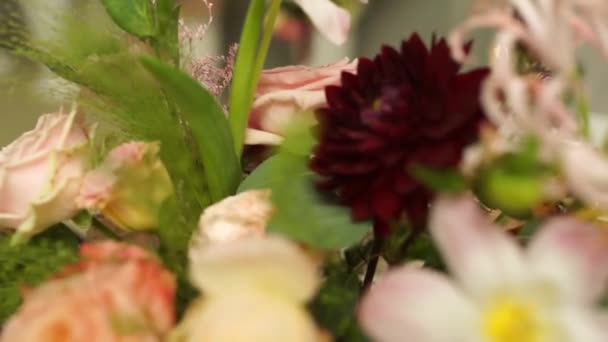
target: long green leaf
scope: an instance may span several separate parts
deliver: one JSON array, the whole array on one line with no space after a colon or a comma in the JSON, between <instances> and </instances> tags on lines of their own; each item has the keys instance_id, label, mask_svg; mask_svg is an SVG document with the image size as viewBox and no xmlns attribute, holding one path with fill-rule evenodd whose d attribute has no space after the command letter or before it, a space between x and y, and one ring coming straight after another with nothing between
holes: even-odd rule
<instances>
[{"instance_id":1,"label":"long green leaf","mask_svg":"<svg viewBox=\"0 0 608 342\"><path fill-rule=\"evenodd\" d=\"M152 37L156 35L156 28L152 4L150 0L103 0L101 1L107 12L117 25L127 32L141 38Z\"/></svg>"},{"instance_id":2,"label":"long green leaf","mask_svg":"<svg viewBox=\"0 0 608 342\"><path fill-rule=\"evenodd\" d=\"M152 43L159 53L164 59L172 61L174 65L179 65L180 54L179 51L178 30L179 26L178 24L180 8L179 7L174 0L156 0L157 34Z\"/></svg>"},{"instance_id":3,"label":"long green leaf","mask_svg":"<svg viewBox=\"0 0 608 342\"><path fill-rule=\"evenodd\" d=\"M234 193L238 184L241 175L239 162L231 144L232 139L229 127L224 112L213 96L196 81L178 69L151 57L143 57L142 61L144 66L160 81L169 99L173 102L182 118L188 123L198 147L212 201L218 201Z\"/></svg>"},{"instance_id":4,"label":"long green leaf","mask_svg":"<svg viewBox=\"0 0 608 342\"><path fill-rule=\"evenodd\" d=\"M257 50L263 23L265 4L265 0L251 0L240 39L238 53L235 63L234 74L229 102L229 122L233 137L234 147L238 156L241 152L250 108L253 98L255 87L255 83L253 78L257 55Z\"/></svg>"}]
</instances>

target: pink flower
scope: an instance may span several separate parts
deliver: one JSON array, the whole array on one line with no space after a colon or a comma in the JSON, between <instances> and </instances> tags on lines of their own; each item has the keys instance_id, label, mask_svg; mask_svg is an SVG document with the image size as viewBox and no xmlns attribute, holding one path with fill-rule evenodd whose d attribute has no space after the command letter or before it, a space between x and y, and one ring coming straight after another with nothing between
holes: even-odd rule
<instances>
[{"instance_id":1,"label":"pink flower","mask_svg":"<svg viewBox=\"0 0 608 342\"><path fill-rule=\"evenodd\" d=\"M249 120L249 128L246 138L246 143L251 145L262 144L280 144L282 137L290 123L303 112L312 111L326 104L325 90L326 86L339 84L342 71L356 73L357 59L350 62L346 58L336 63L321 67L293 66L282 67L263 71L258 84L255 98Z\"/></svg>"},{"instance_id":2,"label":"pink flower","mask_svg":"<svg viewBox=\"0 0 608 342\"><path fill-rule=\"evenodd\" d=\"M60 277L51 280L28 292L20 309L6 324L0 338L1 342L64 342L68 341L113 342L148 342L162 341L174 323L174 302L175 282L173 276L161 266L160 262L147 252L138 247L112 242L101 242L93 244L84 244L81 249L81 262L68 268Z\"/></svg>"},{"instance_id":3,"label":"pink flower","mask_svg":"<svg viewBox=\"0 0 608 342\"><path fill-rule=\"evenodd\" d=\"M351 21L350 15L347 11L340 7L330 0L294 0L309 17L315 26L333 43L337 45L343 44L346 40L350 29ZM362 3L367 3L367 0L361 0Z\"/></svg>"},{"instance_id":4,"label":"pink flower","mask_svg":"<svg viewBox=\"0 0 608 342\"><path fill-rule=\"evenodd\" d=\"M82 208L101 213L119 227L126 230L143 230L155 228L157 224L158 213L162 204L173 193L173 186L168 172L160 160L158 155L160 147L159 143L129 142L120 145L112 150L100 166L86 175L77 202Z\"/></svg>"},{"instance_id":5,"label":"pink flower","mask_svg":"<svg viewBox=\"0 0 608 342\"><path fill-rule=\"evenodd\" d=\"M471 198L443 199L436 202L431 219L431 232L455 280L430 270L404 267L392 271L378 281L362 301L359 317L365 330L376 341L448 342L452 341L491 342L516 341L552 342L606 341L608 337L600 312L594 306L605 289L608 269L608 245L605 237L593 227L567 217L553 219L544 225L525 251L517 243L498 228L489 223Z\"/></svg>"},{"instance_id":6,"label":"pink flower","mask_svg":"<svg viewBox=\"0 0 608 342\"><path fill-rule=\"evenodd\" d=\"M34 130L27 132L0 151L0 228L7 228L16 230L12 243L24 242L32 236L57 223L70 218L79 211L75 201L80 185L88 164L89 152L89 140L92 131L82 121L74 109L69 115L59 112L41 116Z\"/></svg>"}]
</instances>

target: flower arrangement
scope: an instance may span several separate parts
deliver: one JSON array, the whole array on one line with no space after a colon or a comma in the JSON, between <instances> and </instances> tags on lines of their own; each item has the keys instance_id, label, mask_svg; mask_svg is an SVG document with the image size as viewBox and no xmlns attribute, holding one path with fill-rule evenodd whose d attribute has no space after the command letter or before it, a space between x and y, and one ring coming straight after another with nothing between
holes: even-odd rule
<instances>
[{"instance_id":1,"label":"flower arrangement","mask_svg":"<svg viewBox=\"0 0 608 342\"><path fill-rule=\"evenodd\" d=\"M407 32L400 47L384 46L376 56L343 59L322 67L295 65L263 70L272 37L306 45L313 27L336 45L347 40L352 14L365 8L365 1L295 0L250 0L238 45L227 47L227 55L197 58L192 54L193 42L202 39L212 20L194 30L183 23L176 0L95 0L104 30L74 15L44 22L57 34L43 40L29 36L10 3L0 5L0 48L43 65L66 82L57 85L66 106L40 117L36 126L0 151L0 342L126 341L243 341L582 342L607 341L608 249L608 158L605 146L593 140L587 78L576 53L586 45L608 60L608 3L600 0L522 0L484 1L446 37L425 37ZM482 27L496 32L487 66L471 67L469 33ZM210 12L216 3L202 0Z\"/></svg>"}]
</instances>

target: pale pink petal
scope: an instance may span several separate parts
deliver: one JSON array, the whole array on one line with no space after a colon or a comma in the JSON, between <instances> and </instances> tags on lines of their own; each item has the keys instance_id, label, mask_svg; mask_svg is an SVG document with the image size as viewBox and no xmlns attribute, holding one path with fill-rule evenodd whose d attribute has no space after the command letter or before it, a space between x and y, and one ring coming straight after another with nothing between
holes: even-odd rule
<instances>
[{"instance_id":1,"label":"pale pink petal","mask_svg":"<svg viewBox=\"0 0 608 342\"><path fill-rule=\"evenodd\" d=\"M444 197L436 201L432 209L430 221L430 229L433 237L439 248L445 262L450 270L466 289L477 296L491 295L497 289L512 285L517 286L525 282L527 278L527 271L523 258L523 254L514 241L507 236L499 227L492 225L473 199L467 195L460 197Z\"/></svg>"},{"instance_id":2,"label":"pale pink petal","mask_svg":"<svg viewBox=\"0 0 608 342\"><path fill-rule=\"evenodd\" d=\"M598 298L605 288L608 277L608 240L597 228L573 218L560 217L553 219L545 225L532 242L528 252L531 264L539 276L548 283L553 284L559 292L560 298L569 302L592 302Z\"/></svg>"},{"instance_id":3,"label":"pale pink petal","mask_svg":"<svg viewBox=\"0 0 608 342\"><path fill-rule=\"evenodd\" d=\"M409 266L405 266L389 272L374 285L362 300L358 315L364 331L376 342L432 342L463 341L474 342L482 340L475 333L482 330L477 327L478 319L473 303L469 301L459 289L452 285L446 277L434 272Z\"/></svg>"},{"instance_id":4,"label":"pale pink petal","mask_svg":"<svg viewBox=\"0 0 608 342\"><path fill-rule=\"evenodd\" d=\"M314 67L303 65L293 65L275 68L262 71L256 90L256 96L258 96L272 92L291 89L308 90L324 90L325 86L338 84L343 71L355 73L358 62L357 58L351 61L347 57L335 63L324 66Z\"/></svg>"},{"instance_id":5,"label":"pale pink petal","mask_svg":"<svg viewBox=\"0 0 608 342\"><path fill-rule=\"evenodd\" d=\"M294 0L309 17L315 26L333 43L339 45L343 44L346 40L350 26L351 19L349 13L329 0Z\"/></svg>"}]
</instances>

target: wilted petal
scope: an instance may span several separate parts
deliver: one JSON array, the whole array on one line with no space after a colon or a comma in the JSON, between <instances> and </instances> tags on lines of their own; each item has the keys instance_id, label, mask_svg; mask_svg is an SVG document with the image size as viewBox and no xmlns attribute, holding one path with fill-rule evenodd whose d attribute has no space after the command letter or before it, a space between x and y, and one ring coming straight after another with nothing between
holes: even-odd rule
<instances>
[{"instance_id":1,"label":"wilted petal","mask_svg":"<svg viewBox=\"0 0 608 342\"><path fill-rule=\"evenodd\" d=\"M462 292L451 284L448 279L437 273L409 266L405 266L389 272L375 284L363 299L359 311L359 319L365 331L377 342L433 342L460 341L475 342L480 340L476 333L482 330L475 326L477 319L476 313L472 303L467 300Z\"/></svg>"},{"instance_id":2,"label":"wilted petal","mask_svg":"<svg viewBox=\"0 0 608 342\"><path fill-rule=\"evenodd\" d=\"M261 236L219 244L212 244L196 253L190 253L190 273L193 283L197 286L207 295L212 296L225 295L247 289L268 293L301 302L308 300L316 290L318 285L318 274L317 265L297 246L288 240L274 236Z\"/></svg>"},{"instance_id":3,"label":"wilted petal","mask_svg":"<svg viewBox=\"0 0 608 342\"><path fill-rule=\"evenodd\" d=\"M349 13L329 0L294 0L308 16L316 27L333 43L339 45L343 44L346 41L350 27L351 21Z\"/></svg>"},{"instance_id":4,"label":"wilted petal","mask_svg":"<svg viewBox=\"0 0 608 342\"><path fill-rule=\"evenodd\" d=\"M521 283L526 277L526 270L522 253L514 241L509 238L500 228L492 225L472 198L468 196L453 198L443 197L434 203L431 215L430 224L431 233L439 248L444 260L455 277L472 293L483 296L500 288Z\"/></svg>"},{"instance_id":5,"label":"wilted petal","mask_svg":"<svg viewBox=\"0 0 608 342\"><path fill-rule=\"evenodd\" d=\"M595 302L605 289L608 272L608 240L597 228L572 218L561 217L552 220L546 224L533 240L528 250L530 261L537 274L554 286L560 291L559 296L568 302L581 303Z\"/></svg>"}]
</instances>

